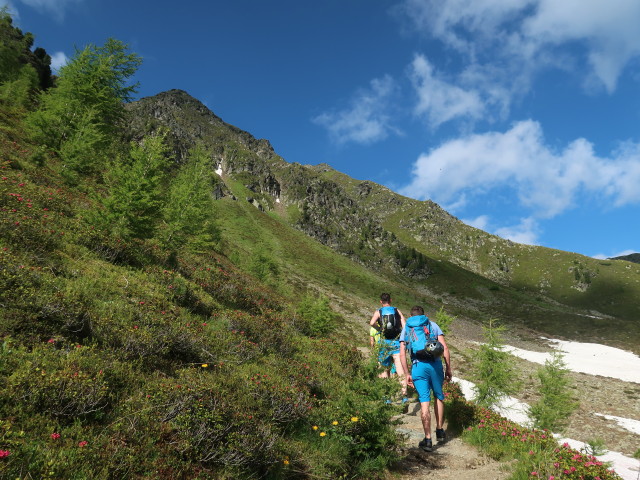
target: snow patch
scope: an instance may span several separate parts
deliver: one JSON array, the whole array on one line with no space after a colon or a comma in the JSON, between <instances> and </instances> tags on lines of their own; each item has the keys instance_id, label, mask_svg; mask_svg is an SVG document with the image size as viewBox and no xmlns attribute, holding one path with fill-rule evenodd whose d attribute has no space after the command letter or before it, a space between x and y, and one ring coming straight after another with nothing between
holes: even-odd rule
<instances>
[{"instance_id":1,"label":"snow patch","mask_svg":"<svg viewBox=\"0 0 640 480\"><path fill-rule=\"evenodd\" d=\"M577 372L619 379L627 382L640 383L640 357L631 352L608 346L592 343L584 343L551 339L545 339L552 343L552 347L563 354L563 360L569 370ZM505 350L518 357L536 363L543 364L551 357L551 353L534 352L506 345Z\"/></svg>"},{"instance_id":2,"label":"snow patch","mask_svg":"<svg viewBox=\"0 0 640 480\"><path fill-rule=\"evenodd\" d=\"M620 427L633 433L640 435L640 421L626 418L603 414L595 413L595 415L601 416L608 420L615 421Z\"/></svg>"}]
</instances>

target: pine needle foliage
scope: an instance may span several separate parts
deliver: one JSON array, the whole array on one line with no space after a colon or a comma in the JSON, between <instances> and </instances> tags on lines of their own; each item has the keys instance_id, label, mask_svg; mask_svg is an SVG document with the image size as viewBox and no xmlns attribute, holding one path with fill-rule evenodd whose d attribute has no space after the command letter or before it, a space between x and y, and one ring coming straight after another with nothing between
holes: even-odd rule
<instances>
[{"instance_id":1,"label":"pine needle foliage","mask_svg":"<svg viewBox=\"0 0 640 480\"><path fill-rule=\"evenodd\" d=\"M94 216L94 221L101 227L108 230L124 240L152 238L157 228L161 217L164 202L163 189L168 161L168 156L163 134L144 138L140 144L132 143L129 155L110 164L106 180L110 194L102 200L104 208Z\"/></svg>"},{"instance_id":2,"label":"pine needle foliage","mask_svg":"<svg viewBox=\"0 0 640 480\"><path fill-rule=\"evenodd\" d=\"M186 164L181 167L176 176L171 182L168 191L168 195L162 212L163 222L160 237L162 244L167 248L174 250L184 245L195 252L202 252L214 246L219 238L219 232L212 213L214 209L213 202L214 169L211 160L211 154L199 145L191 150Z\"/></svg>"},{"instance_id":3,"label":"pine needle foliage","mask_svg":"<svg viewBox=\"0 0 640 480\"><path fill-rule=\"evenodd\" d=\"M536 372L540 382L540 390L541 398L535 403L531 405L529 412L534 421L534 427L551 430L559 433L563 431L570 415L579 405L572 396L572 384L567 367L560 352L553 352L550 359Z\"/></svg>"},{"instance_id":4,"label":"pine needle foliage","mask_svg":"<svg viewBox=\"0 0 640 480\"><path fill-rule=\"evenodd\" d=\"M51 148L64 159L69 181L76 182L78 174L93 173L103 166L111 151L125 114L123 102L130 101L138 84L129 85L129 81L141 63L141 58L136 53L129 53L127 45L118 40L110 39L101 47L91 45L77 51L71 61L60 69L56 86L42 93L39 100L39 108L29 116L28 120L35 141Z\"/></svg>"},{"instance_id":5,"label":"pine needle foliage","mask_svg":"<svg viewBox=\"0 0 640 480\"><path fill-rule=\"evenodd\" d=\"M475 401L481 406L489 408L496 405L506 397L517 393L520 387L513 364L510 360L510 354L504 350L504 343L503 334L506 328L494 319L489 319L483 330L485 341L480 348L474 363Z\"/></svg>"}]
</instances>

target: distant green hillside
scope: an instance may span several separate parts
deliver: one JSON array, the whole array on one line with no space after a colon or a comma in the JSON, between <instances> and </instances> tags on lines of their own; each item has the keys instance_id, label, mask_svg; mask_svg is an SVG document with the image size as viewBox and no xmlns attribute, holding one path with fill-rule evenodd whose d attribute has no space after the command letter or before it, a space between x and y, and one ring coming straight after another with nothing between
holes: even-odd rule
<instances>
[{"instance_id":1,"label":"distant green hillside","mask_svg":"<svg viewBox=\"0 0 640 480\"><path fill-rule=\"evenodd\" d=\"M632 253L632 254L615 257L611 258L611 260L622 260L631 262L636 263L640 263L640 253Z\"/></svg>"},{"instance_id":2,"label":"distant green hillside","mask_svg":"<svg viewBox=\"0 0 640 480\"><path fill-rule=\"evenodd\" d=\"M442 307L470 319L481 320L494 316L514 325L523 326L548 334L637 348L640 338L640 269L615 260L598 260L567 252L513 243L466 225L430 201L423 202L406 198L372 182L355 180L325 165L309 166L288 163L276 154L266 140L260 140L224 122L185 92L173 90L129 104L135 138L163 126L170 129L173 148L178 157L197 141L203 141L213 152L214 163L221 175L217 189L221 204L263 220L251 224L253 243L241 238L246 234L232 224L249 225L238 212L228 224L227 237L231 250L243 248L235 258L243 259L258 246L283 266L283 270L305 282L321 282L322 288L334 291L335 299L357 297L342 303L362 304L376 296L376 287L355 278L334 288L329 277L346 280L341 270L354 262L367 268L380 285L388 285L409 304L420 301L434 310ZM299 234L289 233L290 226L339 253L328 270L311 256L293 265L288 255L306 251ZM288 245L284 239L295 234L298 243ZM318 262L325 278L317 279Z\"/></svg>"}]
</instances>

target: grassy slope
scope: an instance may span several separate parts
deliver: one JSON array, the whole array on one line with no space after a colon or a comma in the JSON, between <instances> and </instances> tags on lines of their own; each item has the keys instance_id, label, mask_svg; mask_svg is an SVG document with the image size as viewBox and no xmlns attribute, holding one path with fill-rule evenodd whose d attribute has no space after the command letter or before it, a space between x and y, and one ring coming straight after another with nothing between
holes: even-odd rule
<instances>
[{"instance_id":1,"label":"grassy slope","mask_svg":"<svg viewBox=\"0 0 640 480\"><path fill-rule=\"evenodd\" d=\"M383 225L408 245L415 248L432 259L434 274L424 284L431 294L453 312L472 318L496 316L512 324L524 326L546 333L586 341L602 341L638 351L640 343L640 267L629 262L613 260L599 260L572 253L540 247L522 245L504 240L463 224L430 202L420 202L402 197L381 186L368 182L372 187L371 193L362 199L355 193L360 182L332 169L312 167L328 178L341 184L354 198L358 198L379 217ZM443 240L430 235L429 241L416 237L417 229L406 227L409 220L426 216L434 220L432 228L446 232ZM588 272L589 277L586 290L580 290L575 269L579 270L578 274ZM508 267L508 271L500 270L500 258Z\"/></svg>"},{"instance_id":2,"label":"grassy slope","mask_svg":"<svg viewBox=\"0 0 640 480\"><path fill-rule=\"evenodd\" d=\"M359 319L368 315L380 291L390 290L401 308L407 309L415 303L423 303L432 311L443 306L452 313L476 320L498 317L511 324L537 329L544 333L584 340L597 340L631 348L638 348L640 333L640 267L627 262L601 261L567 252L516 244L465 225L432 202L421 202L406 198L374 183L355 180L325 165L310 167L287 163L271 150L266 142L223 122L185 92L167 92L140 102L131 109L138 111L137 122L147 117L152 104L163 109L171 127L177 131L176 142L188 145L196 140L192 132L197 131L224 167L226 189L239 201L220 200L219 216L223 219L228 256L246 269L260 253L267 253L280 266L280 276L296 279L291 286L286 278L272 279L282 291L298 295L306 290L323 292L343 310ZM417 250L431 259L430 266L434 272L426 281L411 281L391 272L375 274L290 228L300 214L299 207L306 194L306 184L318 184L318 178L338 184L358 208L375 218L404 244ZM270 175L278 178L283 204L278 204L265 181ZM268 210L262 213L243 200L251 197ZM349 233L359 235L357 221ZM339 210L334 212L341 219Z\"/></svg>"},{"instance_id":3,"label":"grassy slope","mask_svg":"<svg viewBox=\"0 0 640 480\"><path fill-rule=\"evenodd\" d=\"M279 265L279 276L270 280L284 295L295 298L306 293L313 295L320 293L329 297L335 305L346 317L350 330L356 337L361 345L365 345L368 333L365 322L377 304L380 292L391 291L398 306L407 310L418 301L429 305L429 298L402 278L385 278L310 238L303 233L292 228L282 216L275 212L263 213L249 203L225 198L218 201L216 213L223 231L223 242L225 253L245 269L249 269L252 259L260 252L269 252ZM246 198L247 190L238 183L225 179L236 198Z\"/></svg>"},{"instance_id":4,"label":"grassy slope","mask_svg":"<svg viewBox=\"0 0 640 480\"><path fill-rule=\"evenodd\" d=\"M305 319L295 312L300 285L288 286L285 276L268 286L242 271L218 251L198 255L181 250L175 258L152 241L125 244L108 233L94 231L84 216L98 206L84 192L96 188L89 180L78 188L65 186L59 172L62 166L57 159L45 157L43 166L32 162L37 146L28 143L18 114L1 110L0 145L2 176L0 187L0 449L9 453L0 464L0 477L67 478L299 478L307 476L337 477L343 474L372 478L389 460L394 436L390 423L391 412L378 400L391 388L376 381L373 368L365 375L362 360L350 343L303 335ZM225 232L227 250L236 256L241 268L261 241L290 254L279 260L283 266L301 262L317 265L302 276L304 288L339 281L335 273L329 274L311 258L333 262L334 254L245 202L219 201L219 221ZM356 265L336 268L341 278L377 290L374 276ZM311 425L330 431L324 439Z\"/></svg>"}]
</instances>

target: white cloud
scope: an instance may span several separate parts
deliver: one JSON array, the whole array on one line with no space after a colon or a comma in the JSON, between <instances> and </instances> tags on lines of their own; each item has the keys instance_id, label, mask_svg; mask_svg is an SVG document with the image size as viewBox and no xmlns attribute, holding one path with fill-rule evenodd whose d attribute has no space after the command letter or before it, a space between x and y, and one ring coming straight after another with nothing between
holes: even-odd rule
<instances>
[{"instance_id":1,"label":"white cloud","mask_svg":"<svg viewBox=\"0 0 640 480\"><path fill-rule=\"evenodd\" d=\"M467 90L438 77L428 59L421 55L416 55L411 65L410 74L411 79L418 96L418 103L415 108L415 114L427 117L431 126L436 127L443 123L458 117L477 119L482 115L484 108L484 103L476 92L472 90Z\"/></svg>"},{"instance_id":2,"label":"white cloud","mask_svg":"<svg viewBox=\"0 0 640 480\"><path fill-rule=\"evenodd\" d=\"M551 65L562 68L573 68L576 73L582 73L582 63L588 66L585 83L596 80L610 93L614 91L620 74L629 62L640 55L640 3L636 0L611 0L607 2L568 0L404 0L400 9L418 31L431 35L464 56L468 65L490 66L503 72L501 79L507 83L513 75L525 79L540 69ZM580 55L576 54L575 46L580 46Z\"/></svg>"},{"instance_id":3,"label":"white cloud","mask_svg":"<svg viewBox=\"0 0 640 480\"><path fill-rule=\"evenodd\" d=\"M517 192L519 203L528 209L534 218L551 218L574 206L580 194L581 201L587 198L602 198L616 206L640 203L640 145L631 143L626 144L614 152L610 158L597 157L592 146L585 138L575 140L559 151L546 146L539 123L530 120L519 122L506 132L490 132L482 134L473 134L449 141L420 156L414 164L412 181L400 190L401 194L420 199L431 199L443 205L463 197L470 198L496 192L500 189L510 189Z\"/></svg>"},{"instance_id":4,"label":"white cloud","mask_svg":"<svg viewBox=\"0 0 640 480\"><path fill-rule=\"evenodd\" d=\"M69 59L64 52L56 52L51 55L51 68L55 74L58 72L60 68L68 63Z\"/></svg>"},{"instance_id":5,"label":"white cloud","mask_svg":"<svg viewBox=\"0 0 640 480\"><path fill-rule=\"evenodd\" d=\"M498 228L494 233L499 236L517 243L532 245L538 245L539 228L537 222L531 218L524 218L517 225Z\"/></svg>"},{"instance_id":6,"label":"white cloud","mask_svg":"<svg viewBox=\"0 0 640 480\"><path fill-rule=\"evenodd\" d=\"M350 103L349 107L340 111L326 112L313 118L313 122L326 128L334 141L340 144L350 142L369 144L386 138L391 133L400 133L392 126L390 117L387 112L390 100L397 88L393 79L389 75L381 78L372 80L368 89L359 90Z\"/></svg>"},{"instance_id":7,"label":"white cloud","mask_svg":"<svg viewBox=\"0 0 640 480\"><path fill-rule=\"evenodd\" d=\"M490 218L486 215L481 215L473 219L461 219L462 222L468 225L473 227L487 232L490 224Z\"/></svg>"},{"instance_id":8,"label":"white cloud","mask_svg":"<svg viewBox=\"0 0 640 480\"><path fill-rule=\"evenodd\" d=\"M51 14L58 21L62 21L68 6L76 3L80 3L84 0L19 0L23 3L37 10L43 14Z\"/></svg>"},{"instance_id":9,"label":"white cloud","mask_svg":"<svg viewBox=\"0 0 640 480\"><path fill-rule=\"evenodd\" d=\"M609 255L601 254L593 255L593 258L604 260L605 259L612 258L629 255L633 253L637 253L639 252L634 250L628 249L627 249L620 252Z\"/></svg>"}]
</instances>

